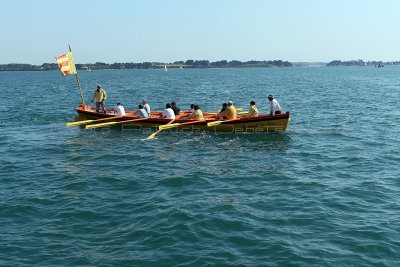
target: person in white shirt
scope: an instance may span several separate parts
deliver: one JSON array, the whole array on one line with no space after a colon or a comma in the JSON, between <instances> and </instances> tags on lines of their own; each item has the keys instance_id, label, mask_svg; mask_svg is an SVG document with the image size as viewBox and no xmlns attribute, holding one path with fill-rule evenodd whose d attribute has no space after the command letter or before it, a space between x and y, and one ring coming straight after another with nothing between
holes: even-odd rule
<instances>
[{"instance_id":1,"label":"person in white shirt","mask_svg":"<svg viewBox=\"0 0 400 267\"><path fill-rule=\"evenodd\" d=\"M270 115L281 114L281 108L278 102L274 97L273 95L269 95L268 98L270 102Z\"/></svg>"},{"instance_id":2,"label":"person in white shirt","mask_svg":"<svg viewBox=\"0 0 400 267\"><path fill-rule=\"evenodd\" d=\"M116 112L117 110L117 115L121 116L125 116L126 115L123 105L121 103L117 103Z\"/></svg>"},{"instance_id":3,"label":"person in white shirt","mask_svg":"<svg viewBox=\"0 0 400 267\"><path fill-rule=\"evenodd\" d=\"M175 114L171 107L171 104L169 103L166 104L166 108L163 112L161 117L164 118L171 119L175 119Z\"/></svg>"},{"instance_id":4,"label":"person in white shirt","mask_svg":"<svg viewBox=\"0 0 400 267\"><path fill-rule=\"evenodd\" d=\"M148 114L150 115L150 111L151 111L150 107L147 101L148 100L143 100L142 103L143 107L147 113Z\"/></svg>"}]
</instances>

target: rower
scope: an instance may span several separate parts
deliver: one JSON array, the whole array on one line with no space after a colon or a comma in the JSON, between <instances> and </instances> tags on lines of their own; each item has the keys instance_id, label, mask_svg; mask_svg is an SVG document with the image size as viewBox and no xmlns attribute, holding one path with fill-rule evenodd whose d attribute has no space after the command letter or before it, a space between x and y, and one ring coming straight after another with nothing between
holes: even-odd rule
<instances>
[{"instance_id":1,"label":"rower","mask_svg":"<svg viewBox=\"0 0 400 267\"><path fill-rule=\"evenodd\" d=\"M199 105L195 104L193 106L194 112L187 118L189 119L200 120L204 120L203 112L201 110Z\"/></svg>"},{"instance_id":2,"label":"rower","mask_svg":"<svg viewBox=\"0 0 400 267\"><path fill-rule=\"evenodd\" d=\"M171 119L175 119L175 114L171 107L171 104L169 103L166 104L166 108L163 112L161 116L163 118Z\"/></svg>"},{"instance_id":3,"label":"rower","mask_svg":"<svg viewBox=\"0 0 400 267\"><path fill-rule=\"evenodd\" d=\"M258 113L259 113L257 108L255 104L256 104L255 101L250 101L250 104L247 116L250 117L258 117Z\"/></svg>"},{"instance_id":4,"label":"rower","mask_svg":"<svg viewBox=\"0 0 400 267\"><path fill-rule=\"evenodd\" d=\"M150 117L143 105L140 104L138 107L139 108L138 112L138 116L142 118L146 118Z\"/></svg>"},{"instance_id":5,"label":"rower","mask_svg":"<svg viewBox=\"0 0 400 267\"><path fill-rule=\"evenodd\" d=\"M234 106L232 101L228 101L227 104L227 108L223 111L217 114L217 117L223 117L227 119L236 119L237 117L237 112L235 107Z\"/></svg>"},{"instance_id":6,"label":"rower","mask_svg":"<svg viewBox=\"0 0 400 267\"><path fill-rule=\"evenodd\" d=\"M121 103L117 103L117 105L116 109L117 115L121 116L125 116L126 115L124 107Z\"/></svg>"},{"instance_id":7,"label":"rower","mask_svg":"<svg viewBox=\"0 0 400 267\"><path fill-rule=\"evenodd\" d=\"M143 107L147 113L147 114L151 114L150 113L151 110L147 100L143 100L142 103Z\"/></svg>"},{"instance_id":8,"label":"rower","mask_svg":"<svg viewBox=\"0 0 400 267\"><path fill-rule=\"evenodd\" d=\"M180 109L177 105L175 101L172 101L171 103L171 107L174 112L175 115L179 115L180 111Z\"/></svg>"}]
</instances>

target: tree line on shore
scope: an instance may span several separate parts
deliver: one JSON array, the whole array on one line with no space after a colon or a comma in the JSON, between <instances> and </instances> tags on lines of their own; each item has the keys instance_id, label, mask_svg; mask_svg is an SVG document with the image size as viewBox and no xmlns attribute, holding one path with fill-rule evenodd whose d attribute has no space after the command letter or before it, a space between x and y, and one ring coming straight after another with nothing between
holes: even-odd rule
<instances>
[{"instance_id":1,"label":"tree line on shore","mask_svg":"<svg viewBox=\"0 0 400 267\"><path fill-rule=\"evenodd\" d=\"M287 61L278 60L260 61L253 60L244 62L236 60L229 61L223 60L212 62L208 60L188 60L184 61L176 61L172 63L153 62L133 63L134 62L126 63L114 63L110 64L101 62L82 64L76 64L77 70L98 70L113 69L120 70L143 69L162 69L166 66L169 68L237 68L244 67L242 68L255 67L293 67L293 64ZM45 63L40 65L36 65L16 63L11 63L9 64L0 64L0 71L41 71L58 70L58 67L56 63ZM326 64L326 66L374 66L383 65L400 65L400 61L392 61L388 62L380 61L374 61L352 60L348 61L334 60Z\"/></svg>"},{"instance_id":2,"label":"tree line on shore","mask_svg":"<svg viewBox=\"0 0 400 267\"><path fill-rule=\"evenodd\" d=\"M117 70L126 69L160 69L166 66L169 68L224 68L251 67L292 67L291 62L279 60L259 61L253 60L244 62L236 60L229 61L225 60L211 62L208 60L187 60L185 61L176 61L172 63L153 62L133 63L113 63L111 64L100 62L84 64L76 64L77 70L88 70L119 69ZM57 70L58 68L57 63L45 63L41 65L37 65L14 63L6 64L0 65L0 71L40 71Z\"/></svg>"},{"instance_id":3,"label":"tree line on shore","mask_svg":"<svg viewBox=\"0 0 400 267\"><path fill-rule=\"evenodd\" d=\"M388 65L400 65L400 61L385 62L381 61L366 61L366 62L362 60L353 60L347 61L335 60L330 62L325 66L369 66Z\"/></svg>"}]
</instances>

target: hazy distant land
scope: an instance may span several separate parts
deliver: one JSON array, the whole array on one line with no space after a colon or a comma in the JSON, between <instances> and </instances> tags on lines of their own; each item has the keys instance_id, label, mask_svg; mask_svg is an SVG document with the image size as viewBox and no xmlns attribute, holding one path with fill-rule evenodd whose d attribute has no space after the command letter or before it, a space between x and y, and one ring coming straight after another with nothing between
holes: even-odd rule
<instances>
[{"instance_id":1,"label":"hazy distant land","mask_svg":"<svg viewBox=\"0 0 400 267\"><path fill-rule=\"evenodd\" d=\"M281 60L257 61L254 60L243 62L236 60L229 61L225 60L211 62L208 60L187 60L185 61L176 61L172 63L153 62L133 63L116 63L110 64L101 62L82 64L76 64L76 68L79 70L95 70L114 69L118 70L143 69L164 69L165 67L170 68L227 68L250 67L290 67L294 66L290 62ZM57 70L58 68L57 63L45 63L41 65L22 64L16 63L0 65L0 71L36 71Z\"/></svg>"},{"instance_id":2,"label":"hazy distant land","mask_svg":"<svg viewBox=\"0 0 400 267\"><path fill-rule=\"evenodd\" d=\"M184 61L176 61L172 63L151 62L135 63L114 63L110 64L101 62L82 64L76 64L77 70L104 70L108 69L121 70L148 69L164 69L166 65L168 69L175 68L238 68L261 67L311 67L334 66L366 66L389 65L400 65L400 61L393 61L389 62L379 61L371 61L355 60L347 61L335 60L328 63L322 62L291 62L279 60L258 61L254 60L242 62L243 61L234 60L230 61L224 60L213 62L208 61L210 60L188 60ZM44 63L41 65L37 65L18 63L10 63L8 64L0 64L0 71L41 71L58 70L58 67L56 63Z\"/></svg>"}]
</instances>

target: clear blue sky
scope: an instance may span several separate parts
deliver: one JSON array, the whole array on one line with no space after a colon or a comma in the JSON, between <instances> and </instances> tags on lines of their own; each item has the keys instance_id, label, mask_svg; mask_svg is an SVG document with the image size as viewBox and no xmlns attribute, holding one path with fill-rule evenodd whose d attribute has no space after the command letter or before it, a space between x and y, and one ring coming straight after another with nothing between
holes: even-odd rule
<instances>
[{"instance_id":1,"label":"clear blue sky","mask_svg":"<svg viewBox=\"0 0 400 267\"><path fill-rule=\"evenodd\" d=\"M189 59L228 60L270 60L279 59L291 61L320 61L327 62L335 59L348 60L353 59L395 61L400 60L400 1L396 0L225 0L79 0L62 1L49 0L2 0L1 5L0 64L11 63L23 63L38 64L54 61L54 57L67 51L67 43L72 45L77 63L93 63L99 61L108 63L119 62L140 62L149 61L170 62Z\"/></svg>"}]
</instances>

